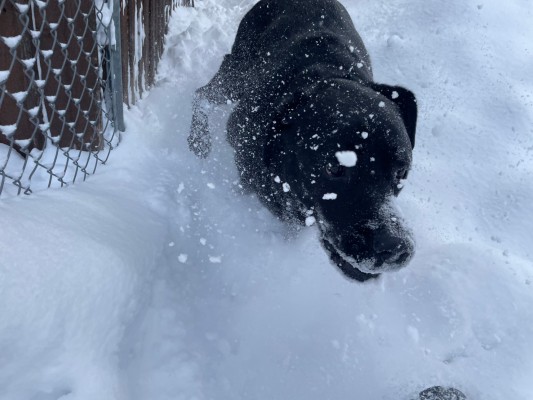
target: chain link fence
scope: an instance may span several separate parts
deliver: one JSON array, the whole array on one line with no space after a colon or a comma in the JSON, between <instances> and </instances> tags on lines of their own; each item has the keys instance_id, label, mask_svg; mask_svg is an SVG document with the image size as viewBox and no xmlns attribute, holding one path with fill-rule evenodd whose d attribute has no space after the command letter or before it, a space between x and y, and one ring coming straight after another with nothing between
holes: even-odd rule
<instances>
[{"instance_id":1,"label":"chain link fence","mask_svg":"<svg viewBox=\"0 0 533 400\"><path fill-rule=\"evenodd\" d=\"M0 0L0 198L23 194L44 188L62 186L82 180L95 173L98 166L107 162L111 151L120 143L120 132L125 130L122 113L123 100L132 105L153 82L158 61L162 53L164 38L171 13L176 7L194 5L188 0ZM126 49L121 55L121 47Z\"/></svg>"},{"instance_id":2,"label":"chain link fence","mask_svg":"<svg viewBox=\"0 0 533 400\"><path fill-rule=\"evenodd\" d=\"M39 188L63 185L84 179L95 172L98 165L106 162L112 149L119 143L121 122L118 117L122 115L120 93L121 80L112 80L115 70L120 72L120 56L114 55L118 49L112 8L119 4L102 0L0 0L0 197L24 193L28 194Z\"/></svg>"}]
</instances>

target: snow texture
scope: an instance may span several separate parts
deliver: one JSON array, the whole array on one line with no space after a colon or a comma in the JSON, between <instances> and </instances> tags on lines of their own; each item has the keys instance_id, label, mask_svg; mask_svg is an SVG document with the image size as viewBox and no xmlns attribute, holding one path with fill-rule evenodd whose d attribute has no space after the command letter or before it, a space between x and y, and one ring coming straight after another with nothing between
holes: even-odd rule
<instances>
[{"instance_id":1,"label":"snow texture","mask_svg":"<svg viewBox=\"0 0 533 400\"><path fill-rule=\"evenodd\" d=\"M337 272L318 243L316 223L295 235L270 215L254 196L240 193L232 152L224 139L225 107L213 111L213 152L207 160L196 159L186 148L193 90L209 80L230 48L241 17L252 4L251 0L197 0L195 9L179 8L171 21L157 83L146 98L126 112L127 133L106 167L82 184L0 200L0 398L11 400L96 400L321 399L410 400L422 389L435 385L459 387L471 400L533 399L533 253L533 181L533 84L530 72L533 3L489 0L475 3L458 0L439 2L393 0L386 2L344 0L346 6L371 53L376 81L403 85L417 93L419 118L413 169L398 201L417 238L417 254L407 268L362 285L346 280ZM7 146L0 146L0 162L6 158ZM9 162L25 162L12 153Z\"/></svg>"}]
</instances>

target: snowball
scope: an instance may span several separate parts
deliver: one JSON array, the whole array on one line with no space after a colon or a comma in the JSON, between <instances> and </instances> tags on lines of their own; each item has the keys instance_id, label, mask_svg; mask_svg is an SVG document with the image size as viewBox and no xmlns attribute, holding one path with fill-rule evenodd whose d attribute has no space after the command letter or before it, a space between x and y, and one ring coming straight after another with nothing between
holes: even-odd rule
<instances>
[{"instance_id":1,"label":"snowball","mask_svg":"<svg viewBox=\"0 0 533 400\"><path fill-rule=\"evenodd\" d=\"M283 186L283 191L285 192L289 192L290 190L290 186L289 184L285 182L284 184L283 182L282 188Z\"/></svg>"},{"instance_id":2,"label":"snowball","mask_svg":"<svg viewBox=\"0 0 533 400\"><path fill-rule=\"evenodd\" d=\"M379 102L378 106L381 108L385 107L385 103L382 101L380 102Z\"/></svg>"},{"instance_id":3,"label":"snowball","mask_svg":"<svg viewBox=\"0 0 533 400\"><path fill-rule=\"evenodd\" d=\"M221 256L209 256L209 261L212 263L221 263L222 261L222 260Z\"/></svg>"},{"instance_id":4,"label":"snowball","mask_svg":"<svg viewBox=\"0 0 533 400\"><path fill-rule=\"evenodd\" d=\"M306 227L307 226L312 226L316 221L315 217L311 216L308 216L305 220Z\"/></svg>"},{"instance_id":5,"label":"snowball","mask_svg":"<svg viewBox=\"0 0 533 400\"><path fill-rule=\"evenodd\" d=\"M178 259L179 262L181 263L185 263L187 261L188 257L188 256L189 255L181 253L183 254L179 254Z\"/></svg>"},{"instance_id":6,"label":"snowball","mask_svg":"<svg viewBox=\"0 0 533 400\"><path fill-rule=\"evenodd\" d=\"M324 200L335 200L337 198L337 194L335 193L325 193L322 198Z\"/></svg>"},{"instance_id":7,"label":"snowball","mask_svg":"<svg viewBox=\"0 0 533 400\"><path fill-rule=\"evenodd\" d=\"M395 99L399 97L399 95L397 91L393 91L391 96L393 100L394 99Z\"/></svg>"},{"instance_id":8,"label":"snowball","mask_svg":"<svg viewBox=\"0 0 533 400\"><path fill-rule=\"evenodd\" d=\"M274 180L276 183L280 183L281 181L280 177L278 176L277 175L274 179Z\"/></svg>"},{"instance_id":9,"label":"snowball","mask_svg":"<svg viewBox=\"0 0 533 400\"><path fill-rule=\"evenodd\" d=\"M207 187L211 189L215 189L215 185L212 183L207 183Z\"/></svg>"},{"instance_id":10,"label":"snowball","mask_svg":"<svg viewBox=\"0 0 533 400\"><path fill-rule=\"evenodd\" d=\"M355 152L353 151L340 151L335 153L335 155L338 161L342 166L349 167L354 167L356 164L357 160L357 156Z\"/></svg>"},{"instance_id":11,"label":"snowball","mask_svg":"<svg viewBox=\"0 0 533 400\"><path fill-rule=\"evenodd\" d=\"M367 133L369 132L362 132L361 135L363 139L367 139L369 134Z\"/></svg>"}]
</instances>

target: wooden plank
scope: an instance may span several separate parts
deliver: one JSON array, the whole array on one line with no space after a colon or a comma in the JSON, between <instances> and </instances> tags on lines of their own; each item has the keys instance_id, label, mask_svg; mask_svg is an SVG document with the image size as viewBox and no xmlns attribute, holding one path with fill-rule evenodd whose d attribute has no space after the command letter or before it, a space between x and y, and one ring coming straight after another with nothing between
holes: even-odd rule
<instances>
[{"instance_id":1,"label":"wooden plank","mask_svg":"<svg viewBox=\"0 0 533 400\"><path fill-rule=\"evenodd\" d=\"M128 105L134 105L139 98L154 84L158 65L164 50L164 39L168 31L168 21L171 13L180 5L190 6L194 3L190 0L129 0L125 8L121 10L122 14L121 19L123 83L124 99ZM146 36L141 44L141 32ZM136 50L142 54L140 58L136 57ZM140 48L136 49L136 42Z\"/></svg>"},{"instance_id":2,"label":"wooden plank","mask_svg":"<svg viewBox=\"0 0 533 400\"><path fill-rule=\"evenodd\" d=\"M130 91L128 90L129 86L129 66L130 44L130 34L129 9L128 7L122 8L125 2L121 2L121 10L120 14L121 24L121 30L120 34L121 38L121 53L122 61L121 59L122 71L123 95L123 100L126 105L130 106Z\"/></svg>"}]
</instances>

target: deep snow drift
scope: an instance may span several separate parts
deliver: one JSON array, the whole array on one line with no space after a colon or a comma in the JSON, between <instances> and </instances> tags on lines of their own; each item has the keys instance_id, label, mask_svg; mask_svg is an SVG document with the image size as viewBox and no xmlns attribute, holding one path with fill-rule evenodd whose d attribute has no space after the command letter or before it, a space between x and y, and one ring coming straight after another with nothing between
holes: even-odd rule
<instances>
[{"instance_id":1,"label":"deep snow drift","mask_svg":"<svg viewBox=\"0 0 533 400\"><path fill-rule=\"evenodd\" d=\"M141 103L126 113L127 131L120 147L111 155L110 164L83 184L0 201L0 398L9 400L318 399L411 399L420 389L437 384L457 386L473 400L533 399L533 249L533 146L532 5L524 1L435 2L395 0L387 2L344 0L371 54L376 81L404 85L416 92L420 107L414 168L398 202L417 237L417 254L408 268L364 285L347 281L329 263L312 226L293 236L253 198L234 191L237 180L230 147L224 142L224 109L213 118L216 140L211 158L202 162L189 153L186 146L193 89L207 82L231 45L239 20L253 2L232 0L197 0L197 9L179 9L172 20L158 83Z\"/></svg>"}]
</instances>

